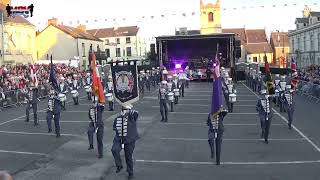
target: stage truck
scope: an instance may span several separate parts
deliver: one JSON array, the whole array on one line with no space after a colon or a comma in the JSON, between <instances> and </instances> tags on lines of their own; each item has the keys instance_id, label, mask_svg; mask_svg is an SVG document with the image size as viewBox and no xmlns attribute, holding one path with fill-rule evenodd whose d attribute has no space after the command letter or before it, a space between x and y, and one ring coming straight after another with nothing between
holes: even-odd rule
<instances>
[{"instance_id":1,"label":"stage truck","mask_svg":"<svg viewBox=\"0 0 320 180\"><path fill-rule=\"evenodd\" d=\"M156 38L159 65L167 68L170 73L175 73L180 72L188 66L192 71L192 79L198 79L200 74L202 79L206 79L206 72L209 67L212 71L212 62L216 55L218 48L218 56L221 56L222 60L221 64L223 67L230 68L235 66L235 45L236 41L234 33L218 33L220 34L200 35L201 34L193 35L186 35L164 36L160 36ZM220 46L217 48L218 44Z\"/></svg>"}]
</instances>

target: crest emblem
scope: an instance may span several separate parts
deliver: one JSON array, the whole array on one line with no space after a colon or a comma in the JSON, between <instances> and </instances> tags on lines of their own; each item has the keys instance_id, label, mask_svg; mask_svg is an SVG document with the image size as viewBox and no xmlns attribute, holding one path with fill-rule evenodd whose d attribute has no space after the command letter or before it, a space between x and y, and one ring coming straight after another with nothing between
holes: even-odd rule
<instances>
[{"instance_id":1,"label":"crest emblem","mask_svg":"<svg viewBox=\"0 0 320 180\"><path fill-rule=\"evenodd\" d=\"M132 93L134 86L134 78L131 72L123 71L119 72L114 74L116 74L116 83L117 91L121 91L123 94L126 91L130 93Z\"/></svg>"}]
</instances>

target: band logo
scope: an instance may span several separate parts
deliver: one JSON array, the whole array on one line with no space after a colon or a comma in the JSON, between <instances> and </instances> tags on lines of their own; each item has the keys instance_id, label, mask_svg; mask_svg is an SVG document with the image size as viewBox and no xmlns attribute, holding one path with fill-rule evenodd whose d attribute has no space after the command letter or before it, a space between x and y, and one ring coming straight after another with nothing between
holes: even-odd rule
<instances>
[{"instance_id":1,"label":"band logo","mask_svg":"<svg viewBox=\"0 0 320 180\"><path fill-rule=\"evenodd\" d=\"M24 17L24 18L33 17L33 15L34 5L32 4L28 6L10 6L9 3L6 7L6 9L8 17L12 17L14 18L16 16L20 15Z\"/></svg>"}]
</instances>

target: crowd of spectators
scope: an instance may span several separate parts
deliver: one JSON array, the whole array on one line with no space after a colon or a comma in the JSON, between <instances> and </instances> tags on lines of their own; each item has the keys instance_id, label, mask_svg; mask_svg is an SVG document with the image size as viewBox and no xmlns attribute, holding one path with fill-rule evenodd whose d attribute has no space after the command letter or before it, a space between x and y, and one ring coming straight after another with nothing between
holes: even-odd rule
<instances>
[{"instance_id":1,"label":"crowd of spectators","mask_svg":"<svg viewBox=\"0 0 320 180\"><path fill-rule=\"evenodd\" d=\"M304 69L301 69L299 72L299 76L300 80L316 84L320 85L320 65L312 65Z\"/></svg>"},{"instance_id":2,"label":"crowd of spectators","mask_svg":"<svg viewBox=\"0 0 320 180\"><path fill-rule=\"evenodd\" d=\"M31 79L30 74L31 76L31 69L29 65L24 65L20 64L18 65L4 65L0 67L0 107L3 106L4 102L8 104L13 104L23 99L23 94L30 83ZM40 90L40 96L45 96L49 88L50 65L42 64L35 64L34 66L36 73L38 81L38 87ZM64 77L65 79L76 74L78 78L84 77L86 73L78 68L72 67L65 64L55 64L56 76L57 80L59 81L61 77Z\"/></svg>"}]
</instances>

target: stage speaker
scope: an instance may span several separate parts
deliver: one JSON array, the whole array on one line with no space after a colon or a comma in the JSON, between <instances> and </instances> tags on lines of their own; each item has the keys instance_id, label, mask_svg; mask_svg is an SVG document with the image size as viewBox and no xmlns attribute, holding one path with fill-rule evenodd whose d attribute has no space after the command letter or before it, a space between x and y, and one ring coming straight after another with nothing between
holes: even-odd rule
<instances>
[{"instance_id":1,"label":"stage speaker","mask_svg":"<svg viewBox=\"0 0 320 180\"><path fill-rule=\"evenodd\" d=\"M235 54L236 58L241 58L241 40L237 39L235 41Z\"/></svg>"},{"instance_id":2,"label":"stage speaker","mask_svg":"<svg viewBox=\"0 0 320 180\"><path fill-rule=\"evenodd\" d=\"M151 44L150 45L150 51L151 55L155 55L156 54L155 49L155 44L153 43Z\"/></svg>"}]
</instances>

